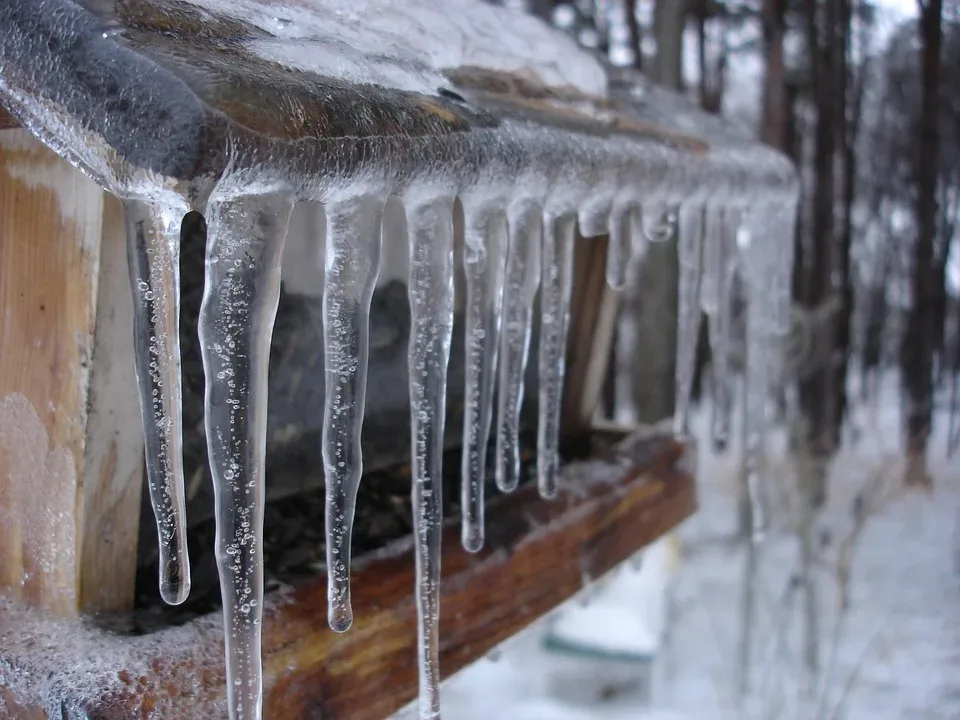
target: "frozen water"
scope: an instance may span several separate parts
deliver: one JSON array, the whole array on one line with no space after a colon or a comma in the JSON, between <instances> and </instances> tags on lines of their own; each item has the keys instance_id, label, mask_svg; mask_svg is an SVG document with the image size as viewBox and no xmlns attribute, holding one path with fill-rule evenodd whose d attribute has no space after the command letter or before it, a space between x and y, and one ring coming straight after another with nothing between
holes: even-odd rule
<instances>
[{"instance_id":1,"label":"frozen water","mask_svg":"<svg viewBox=\"0 0 960 720\"><path fill-rule=\"evenodd\" d=\"M439 626L440 558L442 527L442 461L447 372L453 321L453 197L437 197L408 203L407 219L410 239L410 274L408 289L411 313L411 326L408 355L412 435L412 491L416 569L416 599L418 615L419 711L420 720L440 718L439 691Z\"/></svg>"},{"instance_id":2,"label":"frozen water","mask_svg":"<svg viewBox=\"0 0 960 720\"><path fill-rule=\"evenodd\" d=\"M492 418L496 367L499 350L506 252L508 243L507 219L502 209L482 206L473 210L466 207L464 266L466 277L466 355L461 499L462 517L462 544L467 551L476 552L484 545L484 486L486 474L486 452Z\"/></svg>"},{"instance_id":3,"label":"frozen water","mask_svg":"<svg viewBox=\"0 0 960 720\"><path fill-rule=\"evenodd\" d=\"M381 244L381 218L385 198L376 196L359 196L332 202L327 205L326 243L324 270L323 314L325 379L324 418L322 436L326 489L326 548L328 583L328 620L332 629L343 632L349 628L353 618L350 597L351 540L357 492L362 474L361 435L365 404L369 341L370 304L379 272Z\"/></svg>"},{"instance_id":4,"label":"frozen water","mask_svg":"<svg viewBox=\"0 0 960 720\"><path fill-rule=\"evenodd\" d=\"M262 674L261 665L261 624L263 593L262 540L268 366L271 339L280 291L280 261L293 195L280 191L266 196L212 197L207 214L208 231L205 290L198 324L206 380L205 419L209 458L214 483L216 522L216 557L221 587L226 650L227 696L231 720L258 720L261 716Z\"/></svg>"},{"instance_id":5,"label":"frozen water","mask_svg":"<svg viewBox=\"0 0 960 720\"><path fill-rule=\"evenodd\" d=\"M573 255L575 235L575 220L573 216L551 217L546 215L543 220L543 235L541 269L541 331L539 347L539 411L537 453L538 458L537 471L538 489L542 497L553 498L557 494L560 462L559 447L562 397L573 272Z\"/></svg>"},{"instance_id":6,"label":"frozen water","mask_svg":"<svg viewBox=\"0 0 960 720\"><path fill-rule=\"evenodd\" d=\"M695 370L696 350L701 320L700 291L704 225L704 207L692 201L681 206L679 213L678 240L679 270L677 346L676 361L676 400L674 430L678 435L684 435L687 430L690 398Z\"/></svg>"},{"instance_id":7,"label":"frozen water","mask_svg":"<svg viewBox=\"0 0 960 720\"><path fill-rule=\"evenodd\" d=\"M441 447L453 306L453 212L456 195L466 209L466 405L462 469L463 543L471 551L482 546L484 455L497 385L495 478L501 491L515 489L520 473L519 424L537 288L540 298L538 486L547 498L555 493L576 221L585 237L610 232L606 277L613 287L623 286L631 255L643 255L649 242L679 237L680 275L677 359L677 432L685 430L701 309L709 315L716 378L726 377L735 267L742 273L749 307L746 436L755 515L761 516L759 449L763 440L763 406L773 363L768 343L789 321L790 227L798 193L792 165L638 77L617 78L569 39L533 19L470 0L264 2L260 0L184 0L168 20L186 26L173 50L166 34L140 29L134 44L115 16L103 19L66 0L26 0L0 5L0 98L18 120L83 171L126 200L137 319L137 351L151 487L161 540L163 595L181 601L190 585L184 538L177 339L179 222L189 208L206 212L209 230L207 280L200 327L207 383L206 428L216 490L217 554L224 599L230 711L235 718L259 717L261 544L267 365L287 216L295 199L322 202L326 213L323 296L326 391L323 448L328 497L329 621L339 631L350 626L350 537L360 475L369 303L379 268L383 198L402 196L408 218L412 328L409 351L422 717L437 716ZM739 212L749 211L750 243L734 248ZM218 34L224 18L236 34L228 44L209 41ZM220 85L235 81L249 97L225 98ZM542 82L551 92L528 96ZM716 425L729 426L724 409Z\"/></svg>"},{"instance_id":8,"label":"frozen water","mask_svg":"<svg viewBox=\"0 0 960 720\"><path fill-rule=\"evenodd\" d=\"M717 281L717 307L709 317L709 336L711 349L713 390L711 436L716 448L724 448L729 441L732 403L729 373L730 368L731 338L733 326L735 277L737 264L737 249L736 238L740 223L740 214L734 207L728 207L721 212L719 236L714 236L711 230L711 241L721 245L718 261L720 266ZM716 223L717 219L713 218L712 222Z\"/></svg>"},{"instance_id":9,"label":"frozen water","mask_svg":"<svg viewBox=\"0 0 960 720\"><path fill-rule=\"evenodd\" d=\"M524 377L529 350L532 323L533 303L540 281L540 260L543 221L539 204L533 201L521 201L510 206L508 216L509 248L506 260L505 281L503 295L503 321L499 369L498 418L496 441L496 481L500 491L509 492L517 487L520 472L519 431L520 413L524 390Z\"/></svg>"},{"instance_id":10,"label":"frozen water","mask_svg":"<svg viewBox=\"0 0 960 720\"><path fill-rule=\"evenodd\" d=\"M179 270L181 221L188 209L185 203L174 198L163 204L152 204L131 200L123 203L128 237L128 254L134 310L134 347L145 442L147 477L151 502L157 522L161 595L169 604L179 604L186 600L190 587L190 571L186 534L186 512L182 455L182 429L179 330L180 290Z\"/></svg>"}]
</instances>

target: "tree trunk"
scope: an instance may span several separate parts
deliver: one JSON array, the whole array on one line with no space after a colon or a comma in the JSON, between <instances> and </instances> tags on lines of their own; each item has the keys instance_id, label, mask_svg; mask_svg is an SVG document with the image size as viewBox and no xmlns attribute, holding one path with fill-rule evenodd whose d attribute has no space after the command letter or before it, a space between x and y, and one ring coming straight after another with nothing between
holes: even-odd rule
<instances>
[{"instance_id":1,"label":"tree trunk","mask_svg":"<svg viewBox=\"0 0 960 720\"><path fill-rule=\"evenodd\" d=\"M653 79L660 84L675 89L683 89L682 63L683 57L683 32L685 24L687 0L657 0L654 13L654 30L657 46L652 75Z\"/></svg>"},{"instance_id":2,"label":"tree trunk","mask_svg":"<svg viewBox=\"0 0 960 720\"><path fill-rule=\"evenodd\" d=\"M938 168L942 24L942 0L928 0L920 5L919 29L922 46L922 94L917 143L917 195L915 208L917 235L914 251L912 302L902 347L902 363L903 381L906 393L907 471L905 480L909 484L929 484L925 463L926 447L932 420L933 398L933 360L939 302L943 289L943 261L935 262L934 253L937 225L937 199L936 195Z\"/></svg>"},{"instance_id":3,"label":"tree trunk","mask_svg":"<svg viewBox=\"0 0 960 720\"><path fill-rule=\"evenodd\" d=\"M627 26L629 37L630 46L633 53L633 66L638 70L642 70L643 66L642 47L642 42L643 38L642 31L637 15L639 0L625 0L625 9Z\"/></svg>"}]
</instances>

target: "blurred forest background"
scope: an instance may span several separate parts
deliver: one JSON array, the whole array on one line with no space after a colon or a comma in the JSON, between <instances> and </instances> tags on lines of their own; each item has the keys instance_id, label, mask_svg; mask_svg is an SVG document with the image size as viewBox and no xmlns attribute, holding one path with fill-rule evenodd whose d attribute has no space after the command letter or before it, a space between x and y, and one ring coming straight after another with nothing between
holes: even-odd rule
<instances>
[{"instance_id":1,"label":"blurred forest background","mask_svg":"<svg viewBox=\"0 0 960 720\"><path fill-rule=\"evenodd\" d=\"M793 334L785 352L786 395L781 404L796 407L793 439L809 456L826 462L841 444L851 392L868 399L884 370L899 370L908 483L929 484L925 459L936 402L950 403L950 453L960 444L957 374L960 369L960 253L952 250L960 216L960 6L958 0L710 0L517 0L506 3L540 15L617 64L635 66L656 82L687 93L705 110L754 129L757 136L794 159L802 171L804 199L797 224ZM664 243L642 270L625 304L636 325L630 331L644 349L621 359L622 374L635 376L634 409L640 420L655 421L671 413L675 302L675 247ZM823 502L823 478L811 488L814 505ZM700 375L708 364L706 342L701 343Z\"/></svg>"}]
</instances>

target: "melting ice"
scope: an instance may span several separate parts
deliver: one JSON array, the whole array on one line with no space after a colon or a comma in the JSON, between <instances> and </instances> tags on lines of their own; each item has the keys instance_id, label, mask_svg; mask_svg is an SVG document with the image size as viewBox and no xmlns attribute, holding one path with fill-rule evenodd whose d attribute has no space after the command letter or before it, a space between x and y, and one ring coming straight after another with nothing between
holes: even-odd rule
<instances>
[{"instance_id":1,"label":"melting ice","mask_svg":"<svg viewBox=\"0 0 960 720\"><path fill-rule=\"evenodd\" d=\"M625 98L608 88L607 71L563 36L534 21L485 4L323 0L293 4L256 0L189 0L203 17L224 17L257 29L237 46L268 68L274 61L302 72L413 93L438 119L457 114L437 92L448 85L447 70L473 66L512 72L511 77L579 93L579 113L587 96L616 98L622 116L645 127L680 128L698 139L690 148L642 135L583 133L506 117L469 131L358 144L307 136L250 149L228 132L220 152L230 162L193 182L181 179L199 160L191 155L207 110L187 83L121 44L124 33L65 0L25 0L0 6L0 98L26 127L125 201L135 319L135 343L150 492L160 540L162 597L181 603L190 592L182 461L178 332L180 223L187 210L199 210L207 219L206 278L199 330L206 380L205 423L216 502L216 555L223 599L230 718L248 720L261 717L262 539L268 362L287 221L295 201L323 202L328 227L323 242L323 347L326 364L322 451L325 470L329 625L340 632L351 625L350 576L351 536L362 467L361 438L367 371L370 300L380 269L383 203L393 194L404 204L408 232L410 329L408 355L421 718L439 718L439 631L442 447L454 303L454 206L459 196L465 213L465 410L462 465L463 546L476 552L484 543L485 450L491 435L496 450L492 473L501 492L512 492L520 480L520 412L535 320L539 320L537 486L545 498L557 495L563 387L577 235L608 234L607 281L621 288L631 256L643 255L648 244L676 237L680 262L675 428L685 433L701 313L707 313L714 364L714 437L724 443L729 433L728 363L735 278L739 275L748 300L748 354L745 441L753 514L762 528L762 454L771 339L789 324L788 278L797 190L793 169L783 158L746 142L653 87ZM116 80L126 101L106 104L72 68L80 61ZM74 24L50 22L49 4L60 6ZM304 113L298 97L289 96L289 114ZM36 41L61 33L70 43ZM497 193L464 192L484 184ZM351 116L359 128L370 118Z\"/></svg>"}]
</instances>

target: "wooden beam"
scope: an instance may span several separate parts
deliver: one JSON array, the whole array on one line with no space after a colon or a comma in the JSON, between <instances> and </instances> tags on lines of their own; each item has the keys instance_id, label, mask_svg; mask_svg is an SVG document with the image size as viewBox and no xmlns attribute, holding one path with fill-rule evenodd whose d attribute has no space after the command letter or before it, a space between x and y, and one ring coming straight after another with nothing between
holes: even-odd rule
<instances>
[{"instance_id":1,"label":"wooden beam","mask_svg":"<svg viewBox=\"0 0 960 720\"><path fill-rule=\"evenodd\" d=\"M445 677L456 672L581 590L585 577L599 577L690 515L695 508L694 483L685 470L685 446L662 436L634 443L626 458L613 462L594 461L567 466L558 500L541 501L533 484L491 502L488 508L488 546L475 556L459 547L459 523L452 521L444 533L441 632L441 663ZM382 720L412 700L417 686L413 561L409 541L359 561L354 576L355 627L338 636L326 627L326 589L323 575L295 591L267 598L264 619L265 717L278 720L324 717L329 720ZM138 719L149 714L186 720L226 716L220 615L148 636L119 638L74 622L39 630L37 618L0 604L0 684L25 711L37 707L75 707L100 720ZM25 643L23 639L56 636L53 643ZM64 681L68 676L84 678L81 687Z\"/></svg>"},{"instance_id":2,"label":"wooden beam","mask_svg":"<svg viewBox=\"0 0 960 720\"><path fill-rule=\"evenodd\" d=\"M126 282L124 233L119 203L22 129L0 130L0 332L0 594L67 616L83 610L114 610L132 607L139 508L141 450L130 352L123 349L131 344L130 292Z\"/></svg>"}]
</instances>

